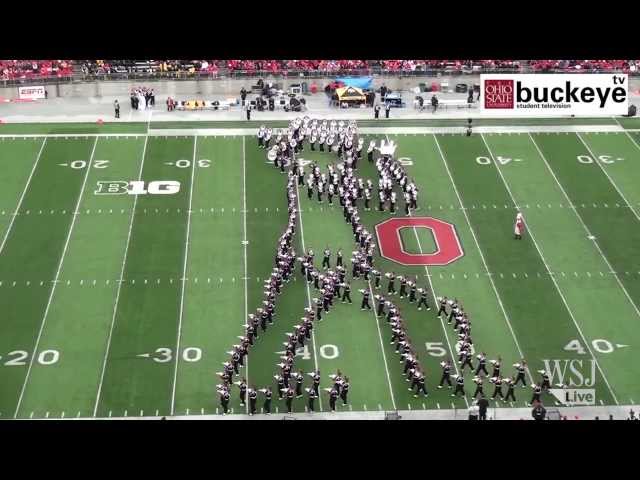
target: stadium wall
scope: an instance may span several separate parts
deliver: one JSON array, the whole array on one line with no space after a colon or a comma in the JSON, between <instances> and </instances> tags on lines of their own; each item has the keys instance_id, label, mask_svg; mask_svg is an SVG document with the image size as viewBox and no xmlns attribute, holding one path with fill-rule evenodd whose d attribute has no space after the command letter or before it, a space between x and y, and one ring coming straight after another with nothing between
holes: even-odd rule
<instances>
[{"instance_id":1,"label":"stadium wall","mask_svg":"<svg viewBox=\"0 0 640 480\"><path fill-rule=\"evenodd\" d=\"M138 86L147 86L154 89L158 95L238 96L243 85L249 92L258 77L245 78L194 79L186 80L125 80L93 81L89 82L79 81L46 85L49 98L62 97L107 97L128 95L131 89ZM415 87L421 82L426 84L448 82L451 89L458 83L472 84L479 83L479 75L458 75L456 76L406 76L390 77L374 76L373 83L375 89L379 88L383 83L392 90L408 90ZM309 87L315 83L321 93L327 84L335 80L335 77L308 78L288 78L268 76L262 77L265 83L271 82L281 84L283 89L287 90L291 84L306 82ZM18 86L0 87L0 96L9 99L18 98Z\"/></svg>"},{"instance_id":2,"label":"stadium wall","mask_svg":"<svg viewBox=\"0 0 640 480\"><path fill-rule=\"evenodd\" d=\"M132 88L140 86L146 86L154 89L158 96L182 96L189 95L207 97L237 97L243 85L249 92L252 85L256 83L258 77L244 78L193 79L185 80L115 80L77 81L45 84L49 98L64 97L87 98L114 97L127 97ZM378 89L383 83L392 90L408 91L422 83L429 85L434 82L439 83L447 82L452 90L457 83L474 84L480 84L480 75L405 76L391 77L374 75L373 80L374 88ZM287 78L271 76L262 77L265 83L272 82L280 84L285 91L292 84L306 82L309 88L314 82L321 93L327 84L335 80L335 77L303 78ZM0 98L12 100L18 98L18 86L0 87ZM629 78L631 94L638 94L640 90L640 78Z\"/></svg>"}]
</instances>

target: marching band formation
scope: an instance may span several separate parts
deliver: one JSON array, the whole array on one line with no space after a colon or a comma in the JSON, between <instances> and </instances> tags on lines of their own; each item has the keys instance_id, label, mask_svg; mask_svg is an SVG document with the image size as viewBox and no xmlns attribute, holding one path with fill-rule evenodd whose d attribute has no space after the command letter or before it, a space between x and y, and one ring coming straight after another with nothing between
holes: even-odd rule
<instances>
[{"instance_id":1,"label":"marching band formation","mask_svg":"<svg viewBox=\"0 0 640 480\"><path fill-rule=\"evenodd\" d=\"M363 280L361 310L372 310L371 297L376 300L374 315L385 319L392 332L391 340L403 366L403 373L415 397L428 395L425 370L408 334L399 305L390 299L396 296L429 311L428 288L418 288L417 279L380 271L374 267L375 242L373 236L361 222L358 208L371 209L373 182L356 176L357 163L362 160L364 141L358 134L356 122L318 120L306 117L293 120L285 130L275 130L262 126L257 133L258 146L267 150L267 158L282 172L287 174L288 225L280 237L270 278L266 280L262 305L247 317L244 334L228 353L230 357L218 375L222 382L217 387L223 412L227 414L232 385L238 386L241 406L247 406L249 415L257 414L257 393L264 396L262 411L270 415L273 392L271 386L257 389L243 378L234 382L252 346L274 321L276 314L276 301L284 286L295 274L295 261L300 263L300 274L317 293L305 309L298 325L286 334L283 351L274 376L276 392L279 400L285 400L287 412L293 412L293 400L307 396L306 411L315 412L315 401L320 395L321 374L319 370L306 373L294 367L296 354L311 340L314 325L330 312L335 300L351 304L351 281ZM328 247L324 250L321 268L314 266L315 255L311 249L298 257L292 245L298 218L298 189L306 187L307 198L332 204L336 196L342 209L345 222L351 225L355 247L351 255L351 279L348 281L341 248L336 251L335 267L331 265L332 252ZM476 386L473 398L484 396L483 385L487 370L487 358L484 352L476 355L477 365L473 364L474 353L470 317L458 299L438 298L438 318L445 318L457 334L459 372L449 359L441 362L442 374L438 388L453 388L452 379L456 382L451 396L466 395L464 388L464 372L467 366L474 374L473 381ZM418 208L418 189L394 155L396 144L382 140L378 146L372 140L366 149L367 161L374 164L378 173L377 189L378 211L396 212L397 192L402 192L405 215ZM492 399L516 401L514 390L519 383L526 388L526 360L514 364L516 375L502 377L501 359L489 360L493 370L489 380L494 386ZM333 386L322 389L328 396L330 409L334 413L338 397L348 406L350 379L339 370L328 376ZM308 176L297 155L307 147L312 151L337 153L337 164L330 163L324 173L316 163L308 162ZM542 391L550 388L548 373L541 371L542 381L532 385L533 395L531 402L539 401ZM383 274L387 281L386 295L373 293L382 289L381 282ZM522 234L523 225L521 215L516 222L516 235ZM305 378L309 378L312 385L305 387Z\"/></svg>"}]
</instances>

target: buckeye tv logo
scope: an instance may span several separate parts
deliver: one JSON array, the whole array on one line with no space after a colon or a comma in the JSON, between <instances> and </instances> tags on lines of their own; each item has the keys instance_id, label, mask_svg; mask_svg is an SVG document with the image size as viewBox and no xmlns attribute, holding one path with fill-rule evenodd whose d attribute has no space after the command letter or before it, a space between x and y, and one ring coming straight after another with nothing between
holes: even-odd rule
<instances>
[{"instance_id":1,"label":"buckeye tv logo","mask_svg":"<svg viewBox=\"0 0 640 480\"><path fill-rule=\"evenodd\" d=\"M484 106L485 109L513 109L515 104L514 99L514 80L510 79L487 79L484 84L483 92Z\"/></svg>"},{"instance_id":2,"label":"buckeye tv logo","mask_svg":"<svg viewBox=\"0 0 640 480\"><path fill-rule=\"evenodd\" d=\"M481 112L487 114L500 114L510 116L543 116L547 117L576 115L581 116L607 116L624 115L628 113L628 74L581 74L481 74Z\"/></svg>"}]
</instances>

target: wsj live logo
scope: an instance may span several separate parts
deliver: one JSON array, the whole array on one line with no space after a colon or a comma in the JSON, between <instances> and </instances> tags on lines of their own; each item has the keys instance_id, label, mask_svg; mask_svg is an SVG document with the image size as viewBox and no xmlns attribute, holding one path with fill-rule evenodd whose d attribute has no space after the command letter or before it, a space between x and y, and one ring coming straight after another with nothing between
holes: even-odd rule
<instances>
[{"instance_id":1,"label":"wsj live logo","mask_svg":"<svg viewBox=\"0 0 640 480\"><path fill-rule=\"evenodd\" d=\"M560 404L567 406L591 406L595 405L595 389L558 388L560 389L551 389L550 393L557 399Z\"/></svg>"},{"instance_id":2,"label":"wsj live logo","mask_svg":"<svg viewBox=\"0 0 640 480\"><path fill-rule=\"evenodd\" d=\"M492 80L486 80L484 86L484 109L514 109L514 80L510 79L494 79Z\"/></svg>"}]
</instances>

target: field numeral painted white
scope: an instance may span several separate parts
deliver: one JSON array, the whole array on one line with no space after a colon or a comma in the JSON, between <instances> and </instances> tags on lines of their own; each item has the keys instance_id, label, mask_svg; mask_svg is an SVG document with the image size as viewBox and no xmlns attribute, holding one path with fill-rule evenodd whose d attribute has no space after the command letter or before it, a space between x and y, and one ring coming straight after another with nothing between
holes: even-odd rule
<instances>
[{"instance_id":1,"label":"field numeral painted white","mask_svg":"<svg viewBox=\"0 0 640 480\"><path fill-rule=\"evenodd\" d=\"M37 360L39 364L46 365L51 365L58 362L60 356L59 351L55 350L43 350L38 356Z\"/></svg>"},{"instance_id":2,"label":"field numeral painted white","mask_svg":"<svg viewBox=\"0 0 640 480\"><path fill-rule=\"evenodd\" d=\"M172 360L173 356L172 355L172 350L168 348L164 347L159 347L161 348L156 349L155 353L160 356L153 357L153 360L158 363L166 363Z\"/></svg>"},{"instance_id":3,"label":"field numeral painted white","mask_svg":"<svg viewBox=\"0 0 640 480\"><path fill-rule=\"evenodd\" d=\"M189 362L196 362L202 359L202 350L197 347L185 347L182 352L182 357L184 361ZM161 347L157 349L153 352L157 355L153 357L154 361L158 363L165 363L170 362L173 358L173 353L172 349L165 347ZM142 356L148 356L148 354L142 354Z\"/></svg>"},{"instance_id":4,"label":"field numeral painted white","mask_svg":"<svg viewBox=\"0 0 640 480\"><path fill-rule=\"evenodd\" d=\"M185 159L180 159L176 161L174 165L179 168L190 168L191 164L191 160ZM201 168L207 168L211 166L211 160L207 159L201 159L197 161L197 166Z\"/></svg>"},{"instance_id":5,"label":"field numeral painted white","mask_svg":"<svg viewBox=\"0 0 640 480\"><path fill-rule=\"evenodd\" d=\"M339 351L337 346L330 344L325 344L327 345L322 345L319 349L320 354L323 358L331 360L337 358L339 355Z\"/></svg>"},{"instance_id":6,"label":"field numeral painted white","mask_svg":"<svg viewBox=\"0 0 640 480\"><path fill-rule=\"evenodd\" d=\"M520 162L523 160L519 158L513 158L503 157L499 155L495 157L497 163L501 165L506 165L512 162ZM489 165L492 163L490 158L485 156L476 156L476 162L480 165Z\"/></svg>"},{"instance_id":7,"label":"field numeral painted white","mask_svg":"<svg viewBox=\"0 0 640 480\"><path fill-rule=\"evenodd\" d=\"M7 354L7 357L13 357L4 362L4 366L23 366L27 364L26 360L29 356L28 351L12 351ZM44 350L38 355L37 360L41 365L51 365L58 362L60 355L59 351L55 350Z\"/></svg>"},{"instance_id":8,"label":"field numeral painted white","mask_svg":"<svg viewBox=\"0 0 640 480\"><path fill-rule=\"evenodd\" d=\"M623 158L619 157L614 158L613 156L609 155L599 155L597 158L601 163L606 164L612 164L618 161L624 160ZM593 164L595 159L589 155L578 155L577 158L578 162L585 164Z\"/></svg>"},{"instance_id":9,"label":"field numeral painted white","mask_svg":"<svg viewBox=\"0 0 640 480\"><path fill-rule=\"evenodd\" d=\"M629 346L625 345L618 344L614 345L609 341L605 339L595 339L591 342L594 349L599 353L605 354L613 352L616 348L621 348ZM564 348L565 351L575 351L579 354L585 354L586 352L579 340L571 340Z\"/></svg>"},{"instance_id":10,"label":"field numeral painted white","mask_svg":"<svg viewBox=\"0 0 640 480\"><path fill-rule=\"evenodd\" d=\"M442 357L446 355L446 351L444 347L442 342L425 342L426 349L428 354L435 357Z\"/></svg>"},{"instance_id":11,"label":"field numeral painted white","mask_svg":"<svg viewBox=\"0 0 640 480\"><path fill-rule=\"evenodd\" d=\"M87 165L87 161L83 160L76 160L66 164L59 164L62 166L68 166L73 169L79 170L84 169ZM94 160L92 166L98 169L103 169L107 168L109 164L109 160Z\"/></svg>"},{"instance_id":12,"label":"field numeral painted white","mask_svg":"<svg viewBox=\"0 0 640 480\"><path fill-rule=\"evenodd\" d=\"M399 161L401 165L406 166L413 166L414 162L413 161L410 157L402 157L398 158L398 162Z\"/></svg>"},{"instance_id":13,"label":"field numeral painted white","mask_svg":"<svg viewBox=\"0 0 640 480\"><path fill-rule=\"evenodd\" d=\"M196 347L188 347L183 350L183 357L184 361L191 362L195 362L199 361L202 357L202 351L200 348Z\"/></svg>"},{"instance_id":14,"label":"field numeral painted white","mask_svg":"<svg viewBox=\"0 0 640 480\"><path fill-rule=\"evenodd\" d=\"M339 350L337 346L331 344L328 344L320 346L319 351L320 355L324 358L329 360L337 358L339 355ZM296 356L300 356L304 360L311 360L311 354L309 350L307 344L303 347L296 348Z\"/></svg>"},{"instance_id":15,"label":"field numeral painted white","mask_svg":"<svg viewBox=\"0 0 640 480\"><path fill-rule=\"evenodd\" d=\"M24 351L12 351L7 354L7 357L12 356L16 357L4 363L5 366L15 366L26 365L26 361L25 361L28 357L28 352Z\"/></svg>"}]
</instances>

